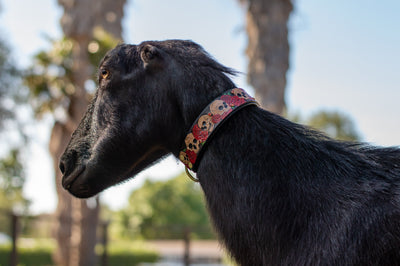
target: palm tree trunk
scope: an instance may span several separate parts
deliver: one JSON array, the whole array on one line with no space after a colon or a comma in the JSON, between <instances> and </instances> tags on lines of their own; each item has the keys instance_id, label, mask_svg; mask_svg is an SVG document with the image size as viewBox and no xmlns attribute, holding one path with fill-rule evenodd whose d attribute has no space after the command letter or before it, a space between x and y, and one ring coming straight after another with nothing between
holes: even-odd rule
<instances>
[{"instance_id":1,"label":"palm tree trunk","mask_svg":"<svg viewBox=\"0 0 400 266\"><path fill-rule=\"evenodd\" d=\"M121 40L122 31L121 22L123 14L123 7L126 0L82 0L78 1L68 0L57 0L64 9L64 14L61 20L61 25L65 35L74 41L72 53L73 64L72 69L72 81L76 90L70 98L67 114L67 119L64 123L59 122L55 123L50 141L50 149L53 159L56 176L56 183L58 198L57 215L58 223L55 229L58 246L54 258L56 264L64 266L84 266L96 264L96 256L94 251L99 212L99 198L97 197L91 201L90 205L88 201L74 198L61 188L61 174L58 168L58 162L61 155L69 141L71 134L78 124L87 108L89 96L85 90L85 82L90 79L93 72L88 55L88 44L92 40L94 28L99 26Z\"/></svg>"},{"instance_id":2,"label":"palm tree trunk","mask_svg":"<svg viewBox=\"0 0 400 266\"><path fill-rule=\"evenodd\" d=\"M73 81L75 88L75 94L70 98L70 102L68 110L68 120L64 123L56 122L53 128L50 144L50 149L53 159L56 175L56 184L58 197L57 218L60 220L56 226L56 235L58 244L58 248L54 256L55 262L59 265L67 266L88 265L94 265L96 258L94 251L96 240L96 232L98 220L99 208L98 199L89 207L86 201L74 198L61 187L61 174L58 168L58 161L68 142L73 131L77 126L86 109L88 102L88 96L84 88L85 81L90 78L91 69L87 53L88 38L82 38L74 42L73 55Z\"/></svg>"},{"instance_id":3,"label":"palm tree trunk","mask_svg":"<svg viewBox=\"0 0 400 266\"><path fill-rule=\"evenodd\" d=\"M246 52L249 60L248 67L248 82L255 88L255 95L262 107L278 114L283 114L285 107L284 97L286 84L286 73L289 67L288 21L291 12L293 8L291 0L241 0L241 2L247 4L247 22L248 44Z\"/></svg>"},{"instance_id":4,"label":"palm tree trunk","mask_svg":"<svg viewBox=\"0 0 400 266\"><path fill-rule=\"evenodd\" d=\"M56 122L53 127L51 137L50 136L49 149L51 154L56 175L56 188L58 199L58 203L55 215L58 222L55 225L54 230L55 238L57 242L57 248L53 256L53 260L57 265L64 266L70 266L70 258L69 254L70 248L71 228L72 220L71 214L72 208L71 195L61 187L61 179L62 175L60 171L58 171L58 161L68 143L69 137L72 132L66 128L64 124Z\"/></svg>"},{"instance_id":5,"label":"palm tree trunk","mask_svg":"<svg viewBox=\"0 0 400 266\"><path fill-rule=\"evenodd\" d=\"M86 200L72 198L71 206L72 206L71 214L72 218L70 246L70 266L82 265L95 265L96 257L94 250L96 242L96 234L98 222L99 209L98 198L92 208L88 208ZM71 97L68 112L70 118L73 124L77 127L79 122L83 116L89 103L87 94L84 87L86 80L90 79L92 71L87 50L91 36L89 32L87 39L81 36L75 40L72 52L72 56L74 61L72 69L73 73L73 82L75 86L75 94Z\"/></svg>"}]
</instances>

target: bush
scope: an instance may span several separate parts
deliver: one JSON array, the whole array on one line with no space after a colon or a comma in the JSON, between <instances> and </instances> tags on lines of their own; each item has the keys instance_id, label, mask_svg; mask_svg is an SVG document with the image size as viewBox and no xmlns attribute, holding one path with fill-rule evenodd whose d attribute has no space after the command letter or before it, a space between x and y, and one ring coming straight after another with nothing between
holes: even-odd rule
<instances>
[{"instance_id":1,"label":"bush","mask_svg":"<svg viewBox=\"0 0 400 266\"><path fill-rule=\"evenodd\" d=\"M153 250L148 248L144 242L136 241L135 242L129 241L117 240L119 241L110 241L108 248L108 255L109 253L108 262L108 266L127 266L136 265L142 262L154 262L158 261L159 257L158 253ZM103 254L102 246L98 245L96 249L97 254Z\"/></svg>"},{"instance_id":2,"label":"bush","mask_svg":"<svg viewBox=\"0 0 400 266\"><path fill-rule=\"evenodd\" d=\"M136 265L143 262L156 262L159 258L157 254L153 252L146 252L132 253L122 252L120 253L114 253L110 254L108 261L108 265L111 266L127 266Z\"/></svg>"},{"instance_id":3,"label":"bush","mask_svg":"<svg viewBox=\"0 0 400 266\"><path fill-rule=\"evenodd\" d=\"M110 243L108 251L108 266L131 266L136 265L142 262L156 262L159 258L157 252L146 248L143 243L125 241L121 242L119 241L115 243ZM18 266L48 266L53 265L52 256L56 244L53 241L49 240L22 239L18 243ZM11 245L0 245L0 266L8 266L10 263L10 259ZM99 254L99 263L102 252L102 247L99 245L96 249L96 253Z\"/></svg>"},{"instance_id":4,"label":"bush","mask_svg":"<svg viewBox=\"0 0 400 266\"><path fill-rule=\"evenodd\" d=\"M52 250L43 248L32 248L18 247L18 266L38 266L53 265L52 258ZM10 265L10 259L11 245L2 245L0 248L0 266L6 266Z\"/></svg>"}]
</instances>

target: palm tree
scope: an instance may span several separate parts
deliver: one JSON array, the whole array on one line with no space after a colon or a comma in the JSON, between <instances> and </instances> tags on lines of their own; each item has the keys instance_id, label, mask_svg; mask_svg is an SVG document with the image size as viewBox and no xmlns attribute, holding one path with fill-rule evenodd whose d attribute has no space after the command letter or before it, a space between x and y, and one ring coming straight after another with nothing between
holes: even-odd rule
<instances>
[{"instance_id":1,"label":"palm tree","mask_svg":"<svg viewBox=\"0 0 400 266\"><path fill-rule=\"evenodd\" d=\"M105 51L113 47L122 37L121 20L123 16L123 6L127 0L58 0L59 4L63 7L64 13L61 19L61 24L65 37L59 41L53 41L53 47L51 51L38 53L35 64L25 77L25 82L31 90L32 101L37 115L50 111L54 113L63 113L60 120L55 114L55 121L49 143L49 149L53 159L56 176L56 185L58 200L56 215L58 221L55 231L58 247L53 257L57 265L69 266L86 265L95 265L95 258L94 247L96 243L96 230L99 213L99 199L95 198L88 201L74 198L61 187L61 173L58 168L58 161L70 138L87 108L90 96L87 86L93 78L98 64ZM58 72L54 76L55 68Z\"/></svg>"},{"instance_id":2,"label":"palm tree","mask_svg":"<svg viewBox=\"0 0 400 266\"><path fill-rule=\"evenodd\" d=\"M73 198L61 188L61 175L58 169L58 161L62 152L65 148L73 130L77 127L88 105L88 94L85 88L85 83L92 78L93 70L89 56L88 47L92 40L95 27L100 27L112 34L115 38L122 39L122 31L121 22L125 0L83 0L79 1L57 0L64 9L64 14L61 20L61 26L66 37L73 40L72 57L71 80L75 88L69 99L69 105L67 111L67 120L63 123L55 123L50 140L50 147L56 171L56 181L59 200L57 210L59 218L58 242L60 247L63 245L65 237L69 237L69 250L60 250L60 254L65 253L60 261L69 260L68 265L94 265L96 257L94 251L99 212L99 201L98 196L91 205L86 201ZM67 218L72 216L72 220Z\"/></svg>"},{"instance_id":3,"label":"palm tree","mask_svg":"<svg viewBox=\"0 0 400 266\"><path fill-rule=\"evenodd\" d=\"M255 88L255 95L262 107L278 114L283 114L285 107L284 95L286 84L286 73L289 67L288 19L293 9L292 0L239 0L247 7L247 17L246 15L247 24L246 28L248 36L248 44L246 52L249 60L248 67L248 82Z\"/></svg>"}]
</instances>

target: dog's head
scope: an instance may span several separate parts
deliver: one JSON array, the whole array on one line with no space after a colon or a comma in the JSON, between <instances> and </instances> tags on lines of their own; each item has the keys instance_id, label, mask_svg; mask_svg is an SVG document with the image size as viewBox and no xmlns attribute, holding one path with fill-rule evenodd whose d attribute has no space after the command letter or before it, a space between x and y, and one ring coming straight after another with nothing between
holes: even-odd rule
<instances>
[{"instance_id":1,"label":"dog's head","mask_svg":"<svg viewBox=\"0 0 400 266\"><path fill-rule=\"evenodd\" d=\"M133 176L170 152L177 156L185 137L186 132L197 115L209 102L223 91L234 86L226 74L233 74L233 71L221 65L214 60L198 45L190 41L170 40L161 42L152 41L134 45L120 45L109 52L100 63L98 74L98 88L92 101L80 124L72 136L71 140L60 161L60 168L63 173L63 186L77 197L90 197L111 186Z\"/></svg>"}]
</instances>

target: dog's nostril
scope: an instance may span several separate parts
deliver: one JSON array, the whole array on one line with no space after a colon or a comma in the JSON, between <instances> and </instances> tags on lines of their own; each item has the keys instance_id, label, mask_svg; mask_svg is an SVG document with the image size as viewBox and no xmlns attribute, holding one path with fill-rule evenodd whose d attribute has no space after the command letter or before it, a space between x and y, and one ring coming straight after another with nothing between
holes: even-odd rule
<instances>
[{"instance_id":1,"label":"dog's nostril","mask_svg":"<svg viewBox=\"0 0 400 266\"><path fill-rule=\"evenodd\" d=\"M59 165L59 168L62 174L64 175L65 171L65 167L63 162L61 161Z\"/></svg>"}]
</instances>

